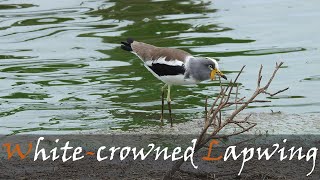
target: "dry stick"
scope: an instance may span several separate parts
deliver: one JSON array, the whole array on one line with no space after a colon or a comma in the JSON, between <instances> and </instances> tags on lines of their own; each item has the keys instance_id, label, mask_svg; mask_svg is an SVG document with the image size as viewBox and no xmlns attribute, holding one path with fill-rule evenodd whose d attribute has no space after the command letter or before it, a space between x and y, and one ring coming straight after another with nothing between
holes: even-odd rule
<instances>
[{"instance_id":1,"label":"dry stick","mask_svg":"<svg viewBox=\"0 0 320 180\"><path fill-rule=\"evenodd\" d=\"M276 67L271 77L266 85L262 88L258 88L254 93L251 98L247 101L241 106L240 107L240 108L233 112L230 117L229 117L227 121L234 118L236 115L246 107L247 107L249 103L255 99L258 95L264 92L265 92L265 91L269 86L274 78L276 73L283 63L282 61L279 65L277 64L276 63ZM262 70L262 67L261 68Z\"/></svg>"},{"instance_id":2,"label":"dry stick","mask_svg":"<svg viewBox=\"0 0 320 180\"><path fill-rule=\"evenodd\" d=\"M245 69L245 64L241 69L237 76L236 77L233 84L234 84L235 84L240 76L240 75L243 71L244 67ZM229 99L232 91L233 89L233 85L232 85L230 89L228 94L227 99L225 102L228 102Z\"/></svg>"},{"instance_id":3,"label":"dry stick","mask_svg":"<svg viewBox=\"0 0 320 180\"><path fill-rule=\"evenodd\" d=\"M289 89L289 87L288 86L287 88L280 90L275 93L271 94L271 93L265 91L264 93L270 95L271 97L276 95Z\"/></svg>"},{"instance_id":4,"label":"dry stick","mask_svg":"<svg viewBox=\"0 0 320 180\"><path fill-rule=\"evenodd\" d=\"M196 152L202 148L210 139L208 137L204 142L202 140L204 135L207 131L209 127L213 120L213 118L211 118L209 122L205 126L197 140L195 152ZM175 163L171 169L171 170L168 171L163 178L164 179L171 179L171 178L173 175L180 167L183 163L184 161L182 158ZM230 82L227 87L228 88L221 88L220 94L218 96L214 102L209 112L209 116L211 114L217 102L220 98L223 99L225 95L229 88L231 88L233 84L231 80ZM239 72L235 81L237 80L245 66L243 66L240 72ZM213 132L219 132L221 129L221 125L220 124L218 129ZM222 106L218 106L217 109L222 108L224 107ZM219 111L215 110L213 114L215 114ZM215 117L214 115L213 117ZM202 142L204 143L200 143Z\"/></svg>"},{"instance_id":5,"label":"dry stick","mask_svg":"<svg viewBox=\"0 0 320 180\"><path fill-rule=\"evenodd\" d=\"M231 95L231 93L233 89L234 84L235 84L243 71L244 67L245 69L245 64L241 69L233 82L232 83L232 79L230 82L228 86L223 94L221 100L220 98L220 103L217 108L214 112L213 114L215 114L222 110L223 109L227 102L228 102ZM224 101L223 102L225 95L225 94L228 90L229 86L230 88L228 94L226 98L228 98ZM215 116L212 116L211 121L212 123L212 121ZM221 120L219 124L219 130L221 125Z\"/></svg>"},{"instance_id":6,"label":"dry stick","mask_svg":"<svg viewBox=\"0 0 320 180\"><path fill-rule=\"evenodd\" d=\"M222 126L221 125L222 119L222 113L220 109L219 114L219 126L218 127Z\"/></svg>"},{"instance_id":7,"label":"dry stick","mask_svg":"<svg viewBox=\"0 0 320 180\"><path fill-rule=\"evenodd\" d=\"M252 140L256 140L258 137L262 137L262 134L259 134L251 138L239 141L240 142L233 143L227 146L220 146L218 145L215 147L220 148L228 148L230 146L235 146L240 145L246 142L248 142ZM205 146L208 147L210 146Z\"/></svg>"},{"instance_id":8,"label":"dry stick","mask_svg":"<svg viewBox=\"0 0 320 180\"><path fill-rule=\"evenodd\" d=\"M233 123L243 129L245 129L245 126L244 128L241 124L240 126L241 123L235 122Z\"/></svg>"},{"instance_id":9,"label":"dry stick","mask_svg":"<svg viewBox=\"0 0 320 180\"><path fill-rule=\"evenodd\" d=\"M238 94L239 84L237 84L236 92L235 103L238 103L237 102ZM237 110L238 105L236 104L236 106L235 110Z\"/></svg>"},{"instance_id":10,"label":"dry stick","mask_svg":"<svg viewBox=\"0 0 320 180\"><path fill-rule=\"evenodd\" d=\"M217 125L217 119L219 118L214 118L213 123L212 123L214 127L214 129Z\"/></svg>"},{"instance_id":11,"label":"dry stick","mask_svg":"<svg viewBox=\"0 0 320 180\"><path fill-rule=\"evenodd\" d=\"M239 99L238 99L236 103L242 103L243 103L243 100L247 97L243 97ZM227 102L224 107L225 107L225 108L230 106L234 104L235 104L235 103L229 102Z\"/></svg>"},{"instance_id":12,"label":"dry stick","mask_svg":"<svg viewBox=\"0 0 320 180\"><path fill-rule=\"evenodd\" d=\"M281 66L282 66L283 62L280 62L279 66L277 62L276 64L276 68L271 77L266 85L267 86L263 86L265 87L262 89L267 90L274 78L277 72Z\"/></svg>"},{"instance_id":13,"label":"dry stick","mask_svg":"<svg viewBox=\"0 0 320 180\"><path fill-rule=\"evenodd\" d=\"M261 65L263 64L261 64L258 75L257 85L257 89L260 88L261 81L262 79L262 74L261 76L263 66Z\"/></svg>"},{"instance_id":14,"label":"dry stick","mask_svg":"<svg viewBox=\"0 0 320 180\"><path fill-rule=\"evenodd\" d=\"M222 98L221 95L222 94L224 94L225 90L226 92L228 88L224 89L225 88L222 88L219 94L213 103L208 113L207 114L208 117L210 117L211 113L212 115L212 111L213 111L216 104L219 99ZM204 126L203 133L199 136L198 141L200 141L204 134L206 132L213 120L213 118L210 118L210 119Z\"/></svg>"},{"instance_id":15,"label":"dry stick","mask_svg":"<svg viewBox=\"0 0 320 180\"><path fill-rule=\"evenodd\" d=\"M236 132L232 134L220 136L210 136L201 143L197 145L198 144L196 144L194 152L195 153L197 152L203 147L212 139L218 139L225 138L241 134L245 132L250 130L251 129L257 125L255 124L253 124L253 125L239 132ZM171 170L166 173L163 179L168 180L166 179L171 179L172 175L178 170L185 160L181 159L177 161L171 169Z\"/></svg>"},{"instance_id":16,"label":"dry stick","mask_svg":"<svg viewBox=\"0 0 320 180\"><path fill-rule=\"evenodd\" d=\"M248 103L259 103L272 102L269 100L254 100L250 102ZM247 102L229 102L226 104L230 105L237 104L235 105L240 104L244 104Z\"/></svg>"},{"instance_id":17,"label":"dry stick","mask_svg":"<svg viewBox=\"0 0 320 180\"><path fill-rule=\"evenodd\" d=\"M212 112L217 102L220 98L222 93L224 90L225 89L222 89L217 97L211 107L209 113L208 111L209 115L212 113Z\"/></svg>"},{"instance_id":18,"label":"dry stick","mask_svg":"<svg viewBox=\"0 0 320 180\"><path fill-rule=\"evenodd\" d=\"M216 104L216 103L220 97L220 95L224 92L224 88L222 86L221 79L219 75L220 88L220 92L217 98L216 98L214 103L213 103L211 108L210 109L209 114L211 114L213 109L214 109L214 108Z\"/></svg>"},{"instance_id":19,"label":"dry stick","mask_svg":"<svg viewBox=\"0 0 320 180\"><path fill-rule=\"evenodd\" d=\"M232 82L231 80L227 88L222 88L218 96L215 100L208 114L208 117L212 114L216 114L216 109L213 113L212 111L213 111L216 104L219 99L223 99L225 94L232 83ZM210 126L215 118L215 116L213 115L210 119L208 118L209 120L204 126L204 128L199 136L197 140L197 143L200 143L201 142L204 135L207 131ZM219 109L219 107L216 108ZM240 71L239 73L241 73Z\"/></svg>"},{"instance_id":20,"label":"dry stick","mask_svg":"<svg viewBox=\"0 0 320 180\"><path fill-rule=\"evenodd\" d=\"M216 119L218 120L218 128L221 125L221 111L219 111L219 117L218 116L216 116L216 119L213 120L216 122ZM224 90L222 89L221 77L219 75L220 91L222 91L223 92L222 90ZM225 93L225 92L224 92ZM221 99L222 100L222 99Z\"/></svg>"},{"instance_id":21,"label":"dry stick","mask_svg":"<svg viewBox=\"0 0 320 180\"><path fill-rule=\"evenodd\" d=\"M221 108L219 105L214 112L212 112L214 109L215 105L219 99L223 99L224 97L225 92L226 92L228 88L226 88L226 90L222 89L222 91L223 95L221 97L221 91L220 93L216 100L214 102L211 109L210 110L208 114L209 114L209 117L212 113L213 114L212 116L209 120L207 124L205 124L204 128L201 133L197 141L197 144L199 141L200 143L204 135L207 131L210 126L215 119L216 117L217 116L213 115L217 113L215 112Z\"/></svg>"},{"instance_id":22,"label":"dry stick","mask_svg":"<svg viewBox=\"0 0 320 180\"><path fill-rule=\"evenodd\" d=\"M250 114L246 117L245 117L244 121L246 122L251 116L253 114Z\"/></svg>"},{"instance_id":23,"label":"dry stick","mask_svg":"<svg viewBox=\"0 0 320 180\"><path fill-rule=\"evenodd\" d=\"M205 103L205 124L206 124L208 119L207 108L208 102L207 104L208 96L206 96Z\"/></svg>"},{"instance_id":24,"label":"dry stick","mask_svg":"<svg viewBox=\"0 0 320 180\"><path fill-rule=\"evenodd\" d=\"M243 119L245 120L239 121L230 121L230 123L235 123L233 122L242 123L249 123L247 122L249 118L250 118L252 114L250 114Z\"/></svg>"},{"instance_id":25,"label":"dry stick","mask_svg":"<svg viewBox=\"0 0 320 180\"><path fill-rule=\"evenodd\" d=\"M225 135L215 135L211 136L213 135L210 136L203 142L197 146L196 145L195 150L198 150L198 148L200 149L201 147L206 145L211 139L221 139L226 138L237 135L241 134L248 131L257 125L258 124L254 123L252 125L238 132L235 132L231 134Z\"/></svg>"},{"instance_id":26,"label":"dry stick","mask_svg":"<svg viewBox=\"0 0 320 180\"><path fill-rule=\"evenodd\" d=\"M219 75L219 79L220 91L222 91L222 87L221 78Z\"/></svg>"},{"instance_id":27,"label":"dry stick","mask_svg":"<svg viewBox=\"0 0 320 180\"><path fill-rule=\"evenodd\" d=\"M215 110L215 111L211 113L213 114L217 114L218 111L219 113L219 110L223 108L223 101L225 97L226 93L227 92L229 87L231 86L232 82L231 80L227 88L222 92L222 96L220 96L220 102L218 106ZM212 122L214 120L215 116L214 115L210 118L210 122ZM214 110L213 108L212 110Z\"/></svg>"},{"instance_id":28,"label":"dry stick","mask_svg":"<svg viewBox=\"0 0 320 180\"><path fill-rule=\"evenodd\" d=\"M208 114L213 116L208 122L209 122L202 131L197 141L194 152L198 151L207 144L210 140L215 139L226 138L237 135L241 134L248 131L257 125L256 123L251 123L247 121L251 115L247 116L243 121L233 121L234 118L245 108L251 103L253 103L258 95L262 93L266 93L266 91L275 77L275 75L283 63L281 62L280 64L276 64L276 67L274 71L267 84L262 88L260 88L260 85L262 77L261 75L262 69L262 65L260 67L257 84L257 89L247 101L242 102L243 99L241 99L241 106L232 113L230 117L225 120L218 128L213 131L209 137L203 138L213 120L217 115L218 112L220 114L222 109L231 105L232 104L227 104L232 92L233 86L236 82L242 71L244 67L242 68L234 82L230 81L230 82L227 88L221 89L219 96L218 96ZM240 131L225 135L217 135L225 126L229 124L235 122L240 123L245 122L249 124L249 127L245 127ZM183 159L179 159L173 166L171 170L166 173L163 179L171 179L172 175L180 168L184 161ZM221 101L217 108L214 111L214 108L218 100L224 100L225 94L229 89L229 91L225 101ZM281 93L289 88L287 88L274 93L275 94ZM236 104L239 102L240 103L239 99ZM221 114L220 115L219 119L221 118Z\"/></svg>"},{"instance_id":29,"label":"dry stick","mask_svg":"<svg viewBox=\"0 0 320 180\"><path fill-rule=\"evenodd\" d=\"M209 112L209 115L213 114L209 121L208 122L205 126L197 141L197 143L200 143L204 135L207 131L209 127L215 119L216 117L215 113L216 114L223 108L224 108L225 103L223 103L223 100L229 88L232 90L233 85L238 79L240 75L245 67L245 65L244 65L239 72L234 81L230 80L229 84L228 85L225 89L221 87L221 90L219 95L214 102ZM220 103L214 112L211 111L213 111L216 104L219 99L220 99ZM221 123L221 119L220 117L219 120L219 125L217 129L220 129ZM232 95L231 94L231 91L229 91L228 96ZM220 113L219 112L221 118L221 112ZM220 83L221 85L221 80ZM229 100L225 101L226 102Z\"/></svg>"},{"instance_id":30,"label":"dry stick","mask_svg":"<svg viewBox=\"0 0 320 180\"><path fill-rule=\"evenodd\" d=\"M254 100L257 96L263 92L268 88L272 81L275 76L276 73L283 63L282 62L278 65L277 63L276 66L276 67L272 75L267 84L267 85L262 88L259 88L257 89L249 100L245 102L244 103L240 108L233 112L229 118L225 121L219 129L211 134L211 136L213 136L215 135L231 121L235 118L235 116L239 113L246 107L247 107L250 102ZM262 71L262 67L261 67L259 72ZM258 82L259 84L259 81Z\"/></svg>"}]
</instances>

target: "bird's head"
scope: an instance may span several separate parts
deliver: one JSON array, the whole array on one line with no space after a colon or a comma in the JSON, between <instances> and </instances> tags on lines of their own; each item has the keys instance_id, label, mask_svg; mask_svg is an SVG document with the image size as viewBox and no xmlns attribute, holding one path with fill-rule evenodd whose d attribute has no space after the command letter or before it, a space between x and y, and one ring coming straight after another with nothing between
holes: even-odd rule
<instances>
[{"instance_id":1,"label":"bird's head","mask_svg":"<svg viewBox=\"0 0 320 180\"><path fill-rule=\"evenodd\" d=\"M213 80L215 79L215 75L218 74L218 75L226 80L227 80L227 77L220 71L218 63L215 59L207 57L205 57L204 65L209 69L210 75L210 79Z\"/></svg>"}]
</instances>

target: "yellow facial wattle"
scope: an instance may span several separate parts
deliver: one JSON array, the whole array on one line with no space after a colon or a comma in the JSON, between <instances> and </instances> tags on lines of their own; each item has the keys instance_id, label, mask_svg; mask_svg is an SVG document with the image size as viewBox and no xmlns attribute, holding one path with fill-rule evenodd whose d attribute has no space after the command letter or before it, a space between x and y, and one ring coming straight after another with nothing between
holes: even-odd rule
<instances>
[{"instance_id":1,"label":"yellow facial wattle","mask_svg":"<svg viewBox=\"0 0 320 180\"><path fill-rule=\"evenodd\" d=\"M217 74L224 79L227 80L227 78L221 71L216 68L212 70L211 70L210 74L210 78L211 80L215 80L215 75Z\"/></svg>"},{"instance_id":2,"label":"yellow facial wattle","mask_svg":"<svg viewBox=\"0 0 320 180\"><path fill-rule=\"evenodd\" d=\"M213 80L215 79L215 76L217 72L217 69L213 69L210 74L210 79Z\"/></svg>"}]
</instances>

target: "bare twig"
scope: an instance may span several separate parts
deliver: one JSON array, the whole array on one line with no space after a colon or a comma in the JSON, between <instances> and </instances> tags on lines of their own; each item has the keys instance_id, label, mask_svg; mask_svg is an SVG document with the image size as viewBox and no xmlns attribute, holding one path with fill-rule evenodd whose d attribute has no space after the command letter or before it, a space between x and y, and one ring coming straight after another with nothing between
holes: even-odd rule
<instances>
[{"instance_id":1,"label":"bare twig","mask_svg":"<svg viewBox=\"0 0 320 180\"><path fill-rule=\"evenodd\" d=\"M259 103L272 102L269 100L253 100L248 103ZM233 105L234 104L244 104L248 102L228 102L227 104Z\"/></svg>"},{"instance_id":2,"label":"bare twig","mask_svg":"<svg viewBox=\"0 0 320 180\"><path fill-rule=\"evenodd\" d=\"M271 77L268 82L264 87L264 88L262 89L267 90L274 78L277 72L281 66L282 66L283 62L278 63L280 64L276 63L276 67Z\"/></svg>"},{"instance_id":3,"label":"bare twig","mask_svg":"<svg viewBox=\"0 0 320 180\"><path fill-rule=\"evenodd\" d=\"M238 95L239 84L237 84L236 92L235 103L237 103ZM236 104L235 110L236 109L237 110L238 105Z\"/></svg>"},{"instance_id":4,"label":"bare twig","mask_svg":"<svg viewBox=\"0 0 320 180\"><path fill-rule=\"evenodd\" d=\"M261 64L259 71L258 76L257 89L260 88L260 84L261 84L262 77L261 73L262 73L263 66Z\"/></svg>"},{"instance_id":5,"label":"bare twig","mask_svg":"<svg viewBox=\"0 0 320 180\"><path fill-rule=\"evenodd\" d=\"M205 104L205 125L207 123L208 117L207 107L208 103L207 104L208 98L206 95Z\"/></svg>"},{"instance_id":6,"label":"bare twig","mask_svg":"<svg viewBox=\"0 0 320 180\"><path fill-rule=\"evenodd\" d=\"M227 98L226 102L228 102L229 99L231 95L231 93L233 89L234 85L237 81L243 71L244 67L245 69L245 64L241 69L237 76L236 77L233 83L230 88Z\"/></svg>"},{"instance_id":7,"label":"bare twig","mask_svg":"<svg viewBox=\"0 0 320 180\"><path fill-rule=\"evenodd\" d=\"M271 97L276 95L289 89L289 87L286 88L281 90L280 90L275 93L271 93L264 91L264 93L270 95Z\"/></svg>"},{"instance_id":8,"label":"bare twig","mask_svg":"<svg viewBox=\"0 0 320 180\"><path fill-rule=\"evenodd\" d=\"M258 124L254 123L252 125L240 131L225 135L220 135L220 136L218 135L210 136L210 139L222 139L237 135L241 134L248 131L257 125Z\"/></svg>"},{"instance_id":9,"label":"bare twig","mask_svg":"<svg viewBox=\"0 0 320 180\"><path fill-rule=\"evenodd\" d=\"M263 93L272 96L274 96L287 90L287 88L280 90L275 93L271 93L267 92L267 91L277 72L282 65L283 61L278 64L277 62L275 69L272 74L265 86L261 87L262 72L263 66L261 65L259 70L257 83L257 87L253 94L247 100L245 96L239 99L238 100L239 89L239 85L237 82L239 78L242 73L245 66L243 66L237 75L234 81L231 80L227 86L228 87L222 87L221 83L221 79L219 77L220 87L220 92L214 101L209 111L208 112L207 105L207 98L206 96L205 113L206 113L205 120L205 125L198 138L195 147L195 152L208 145L206 145L210 140L215 139L227 138L241 134L249 131L257 125L256 123L248 121L252 114L250 114L244 118L238 120L234 118L252 103L259 103L272 102L268 100L255 100L257 96ZM164 179L171 179L173 175L180 167L184 163L183 159L179 159L169 171L165 174ZM236 128L234 132L227 134L220 135L221 130L228 126L233 124L240 128ZM228 117L224 118L222 116L222 110L229 107L235 105L236 107ZM234 86L236 86L235 101L229 102ZM213 127L213 132L208 132L209 127ZM209 136L205 136L206 133Z\"/></svg>"},{"instance_id":10,"label":"bare twig","mask_svg":"<svg viewBox=\"0 0 320 180\"><path fill-rule=\"evenodd\" d=\"M219 75L219 78L220 90L222 93L222 88L221 77Z\"/></svg>"}]
</instances>

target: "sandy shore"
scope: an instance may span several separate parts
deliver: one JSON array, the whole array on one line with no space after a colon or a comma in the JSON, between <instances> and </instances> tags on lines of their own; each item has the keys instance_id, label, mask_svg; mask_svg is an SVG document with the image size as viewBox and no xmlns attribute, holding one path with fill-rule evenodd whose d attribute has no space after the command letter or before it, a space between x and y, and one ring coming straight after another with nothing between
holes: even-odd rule
<instances>
[{"instance_id":1,"label":"sandy shore","mask_svg":"<svg viewBox=\"0 0 320 180\"><path fill-rule=\"evenodd\" d=\"M252 113L250 120L252 122L257 123L256 127L245 134L270 134L274 135L285 134L292 134L296 135L313 134L315 135L320 134L320 118L319 114L314 113L302 114L292 114L276 112L277 113ZM174 127L172 127L168 124L162 127L158 126L150 127L138 128L133 130L125 131L116 131L104 130L92 133L95 134L199 134L203 128L204 120L202 119L195 119L184 123L174 124ZM234 127L228 127L221 133L229 133L234 131ZM245 117L250 114L248 113L238 115L237 120Z\"/></svg>"}]
</instances>

